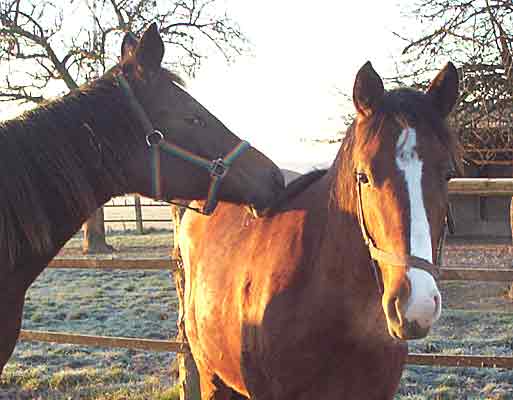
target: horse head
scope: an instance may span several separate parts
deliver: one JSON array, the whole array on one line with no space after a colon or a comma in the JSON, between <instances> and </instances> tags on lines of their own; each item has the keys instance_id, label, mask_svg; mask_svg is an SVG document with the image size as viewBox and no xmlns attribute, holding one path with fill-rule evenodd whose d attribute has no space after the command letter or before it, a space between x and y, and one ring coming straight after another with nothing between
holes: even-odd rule
<instances>
[{"instance_id":1,"label":"horse head","mask_svg":"<svg viewBox=\"0 0 513 400\"><path fill-rule=\"evenodd\" d=\"M131 155L131 165L129 173L135 191L147 196L169 200L177 198L190 200L208 198L208 213L213 211L218 199L236 203L252 204L257 210L265 208L283 187L283 177L277 166L260 152L243 142L186 91L180 78L162 67L164 44L156 25L152 23L139 40L130 32L125 35L121 48L121 63L111 71L120 81L120 86L125 86L125 95L132 99L136 109L141 107L143 112L138 112L145 128L147 147L143 141L141 151Z\"/></svg>"},{"instance_id":2,"label":"horse head","mask_svg":"<svg viewBox=\"0 0 513 400\"><path fill-rule=\"evenodd\" d=\"M440 316L442 304L441 296L435 279L437 271L436 252L443 233L448 206L448 181L455 172L457 142L447 128L444 121L456 102L458 95L458 76L455 67L449 63L440 71L425 93L409 89L399 89L386 92L381 79L368 62L358 72L354 86L353 99L357 114L353 127L354 143L352 150L353 175L351 181L353 197L352 211L357 219L372 260L379 286L383 285L382 304L390 336L401 339L414 339L426 336L433 324Z\"/></svg>"}]
</instances>

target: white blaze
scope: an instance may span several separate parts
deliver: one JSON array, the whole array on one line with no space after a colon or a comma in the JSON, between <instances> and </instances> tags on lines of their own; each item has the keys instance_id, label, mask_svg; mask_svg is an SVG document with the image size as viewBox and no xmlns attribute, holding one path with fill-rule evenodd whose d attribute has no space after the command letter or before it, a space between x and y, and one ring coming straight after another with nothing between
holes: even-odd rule
<instances>
[{"instance_id":1,"label":"white blaze","mask_svg":"<svg viewBox=\"0 0 513 400\"><path fill-rule=\"evenodd\" d=\"M406 183L410 209L410 254L432 262L432 250L430 229L424 204L422 189L422 168L423 164L418 155L416 145L416 130L409 127L402 130L396 146L396 164L399 170L403 172ZM411 295L405 313L406 319L411 322L415 321L422 327L429 327L439 318L441 311L441 296L433 277L426 271L416 268L410 268L407 275L411 283Z\"/></svg>"}]
</instances>

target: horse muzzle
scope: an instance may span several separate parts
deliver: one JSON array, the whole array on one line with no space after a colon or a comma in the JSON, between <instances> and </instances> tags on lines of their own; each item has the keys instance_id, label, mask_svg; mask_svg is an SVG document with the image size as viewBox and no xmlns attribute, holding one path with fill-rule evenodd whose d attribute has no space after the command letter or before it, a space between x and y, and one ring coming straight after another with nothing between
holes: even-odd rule
<instances>
[{"instance_id":1,"label":"horse muzzle","mask_svg":"<svg viewBox=\"0 0 513 400\"><path fill-rule=\"evenodd\" d=\"M440 318L442 302L441 296L435 281L431 275L425 271L415 268L410 268L401 281L396 282L395 288L389 292L386 287L382 300L382 304L387 320L388 329L391 336L398 339L406 340L419 339L427 336L432 326Z\"/></svg>"}]
</instances>

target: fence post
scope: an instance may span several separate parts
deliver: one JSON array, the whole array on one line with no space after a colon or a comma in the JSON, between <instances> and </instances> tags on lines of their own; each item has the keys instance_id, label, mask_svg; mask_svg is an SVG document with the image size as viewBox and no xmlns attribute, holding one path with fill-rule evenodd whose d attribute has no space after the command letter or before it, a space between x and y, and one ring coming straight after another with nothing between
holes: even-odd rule
<instances>
[{"instance_id":1,"label":"fence post","mask_svg":"<svg viewBox=\"0 0 513 400\"><path fill-rule=\"evenodd\" d=\"M185 209L177 206L171 206L171 211L174 224L173 242L172 259L176 260L176 268L173 273L174 277L176 291L179 302L179 311L177 321L177 327L178 331L176 340L181 342L188 343L185 330L184 307L185 276L177 240L178 232L181 219ZM193 358L190 352L177 354L178 378L179 391L180 395L180 400L201 400L201 394L199 384L199 375Z\"/></svg>"},{"instance_id":2,"label":"fence post","mask_svg":"<svg viewBox=\"0 0 513 400\"><path fill-rule=\"evenodd\" d=\"M143 234L144 233L142 216L142 210L140 197L138 194L134 194L135 213L136 221L136 230L139 234Z\"/></svg>"},{"instance_id":3,"label":"fence post","mask_svg":"<svg viewBox=\"0 0 513 400\"><path fill-rule=\"evenodd\" d=\"M82 247L83 254L91 254L112 253L115 249L106 242L105 232L104 213L103 206L97 209L83 225L83 234L84 232Z\"/></svg>"}]
</instances>

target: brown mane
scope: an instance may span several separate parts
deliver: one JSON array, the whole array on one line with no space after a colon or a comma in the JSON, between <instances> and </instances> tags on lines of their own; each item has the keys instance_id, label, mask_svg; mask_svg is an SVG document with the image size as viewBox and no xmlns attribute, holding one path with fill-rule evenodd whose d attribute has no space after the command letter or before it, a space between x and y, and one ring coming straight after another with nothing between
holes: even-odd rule
<instances>
[{"instance_id":1,"label":"brown mane","mask_svg":"<svg viewBox=\"0 0 513 400\"><path fill-rule=\"evenodd\" d=\"M287 203L293 199L305 190L312 184L324 176L328 170L326 169L317 169L309 172L298 177L290 182L285 189L277 198L274 204L267 210L264 213L265 216L272 216L278 212L287 205Z\"/></svg>"},{"instance_id":2,"label":"brown mane","mask_svg":"<svg viewBox=\"0 0 513 400\"><path fill-rule=\"evenodd\" d=\"M52 203L47 200L58 197L65 200L65 208L59 212L67 215L86 217L95 209L95 189L91 182L103 177L102 187L110 187L115 192L126 184L128 178L121 168L121 161L132 154L131 144L138 143L145 144L139 121L133 119L129 104L117 85L111 73L93 83L82 87L61 98L50 101L11 120L0 123L0 210L0 254L4 254L6 268L12 268L26 244L37 253L41 253L55 245L52 241L55 226L51 222ZM166 71L171 79L179 83L183 82L176 74ZM100 174L95 173L101 168L104 172ZM131 140L136 135L140 140Z\"/></svg>"}]
</instances>

